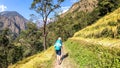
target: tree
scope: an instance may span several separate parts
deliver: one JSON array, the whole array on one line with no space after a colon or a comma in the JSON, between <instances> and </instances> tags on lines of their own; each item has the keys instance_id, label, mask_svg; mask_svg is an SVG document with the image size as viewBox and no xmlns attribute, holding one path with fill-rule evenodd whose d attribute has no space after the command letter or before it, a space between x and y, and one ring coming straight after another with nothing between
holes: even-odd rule
<instances>
[{"instance_id":1,"label":"tree","mask_svg":"<svg viewBox=\"0 0 120 68\"><path fill-rule=\"evenodd\" d=\"M44 50L46 50L47 49L46 44L47 33L46 30L46 25L48 17L50 14L51 13L56 9L60 7L60 4L65 0L33 0L33 1L31 5L31 9L36 11L36 12L42 16L43 24L44 22L43 31L43 35L44 39L43 42Z\"/></svg>"},{"instance_id":2,"label":"tree","mask_svg":"<svg viewBox=\"0 0 120 68\"><path fill-rule=\"evenodd\" d=\"M103 16L108 13L111 12L120 7L119 2L120 4L120 0L99 0L98 7L100 9L98 9L100 13L100 14L98 15Z\"/></svg>"}]
</instances>

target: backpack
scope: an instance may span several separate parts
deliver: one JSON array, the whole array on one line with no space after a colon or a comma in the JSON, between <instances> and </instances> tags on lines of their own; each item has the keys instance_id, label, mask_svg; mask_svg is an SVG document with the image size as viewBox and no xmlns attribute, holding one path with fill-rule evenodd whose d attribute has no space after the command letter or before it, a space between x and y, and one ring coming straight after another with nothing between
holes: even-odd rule
<instances>
[{"instance_id":1,"label":"backpack","mask_svg":"<svg viewBox=\"0 0 120 68\"><path fill-rule=\"evenodd\" d=\"M55 50L60 50L62 45L62 42L59 40L57 40L54 46L55 48Z\"/></svg>"}]
</instances>

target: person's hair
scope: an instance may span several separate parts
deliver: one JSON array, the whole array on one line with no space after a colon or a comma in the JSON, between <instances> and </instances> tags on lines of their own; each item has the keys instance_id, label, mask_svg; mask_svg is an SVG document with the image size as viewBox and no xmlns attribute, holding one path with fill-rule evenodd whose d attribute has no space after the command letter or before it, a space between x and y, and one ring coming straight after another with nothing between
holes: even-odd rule
<instances>
[{"instance_id":1,"label":"person's hair","mask_svg":"<svg viewBox=\"0 0 120 68\"><path fill-rule=\"evenodd\" d=\"M59 40L62 40L61 37L58 37Z\"/></svg>"}]
</instances>

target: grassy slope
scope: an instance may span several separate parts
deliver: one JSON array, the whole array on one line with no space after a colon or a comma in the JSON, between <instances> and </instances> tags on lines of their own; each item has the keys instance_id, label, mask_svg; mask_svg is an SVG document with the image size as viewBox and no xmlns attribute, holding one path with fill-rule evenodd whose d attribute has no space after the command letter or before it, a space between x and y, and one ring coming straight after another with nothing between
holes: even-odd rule
<instances>
[{"instance_id":1,"label":"grassy slope","mask_svg":"<svg viewBox=\"0 0 120 68\"><path fill-rule=\"evenodd\" d=\"M92 42L99 43L103 45L109 45L107 46L112 45L119 47L120 47L119 43L120 44L119 40L120 42L119 37L120 39L120 32L119 34L120 30L120 8L118 9L111 13L100 19L94 24L90 26L88 26L88 27L83 29L79 31L74 34L74 38L79 39L80 38L84 39L84 37L86 41Z\"/></svg>"},{"instance_id":2,"label":"grassy slope","mask_svg":"<svg viewBox=\"0 0 120 68\"><path fill-rule=\"evenodd\" d=\"M118 30L116 29L119 24L120 26L120 8L111 13L98 20L96 23L83 29L79 31L74 34L74 37L80 37L78 36L83 37L92 37L90 36L91 34L93 38L94 37L95 37L96 34L101 34L101 33L105 28L109 28L107 29L111 30L111 28L114 33ZM113 25L112 26L112 24L113 24ZM93 34L94 35L92 35L92 34Z\"/></svg>"},{"instance_id":3,"label":"grassy slope","mask_svg":"<svg viewBox=\"0 0 120 68\"><path fill-rule=\"evenodd\" d=\"M102 18L99 20L94 24L75 33L73 37L69 39L65 43L66 46L69 50L70 57L74 59L74 61L78 64L80 68L120 68L120 51L119 46L120 48L120 42L119 38L120 34L118 33L119 29L118 28L120 25L120 8ZM101 46L101 45L110 46L110 48L108 47Z\"/></svg>"},{"instance_id":4,"label":"grassy slope","mask_svg":"<svg viewBox=\"0 0 120 68\"><path fill-rule=\"evenodd\" d=\"M52 58L54 54L54 49L55 48L51 47L49 49L44 52L43 52L39 54L34 55L23 60L18 62L19 63L13 64L15 65L11 65L7 68L49 68L50 64L52 64L52 61L50 61Z\"/></svg>"},{"instance_id":5,"label":"grassy slope","mask_svg":"<svg viewBox=\"0 0 120 68\"><path fill-rule=\"evenodd\" d=\"M120 50L118 49L113 48L109 49L109 48L94 44L90 44L90 43L83 40L73 39L68 39L65 43L66 47L70 50L68 50L70 58L72 58L76 63L79 67L77 68L120 68Z\"/></svg>"}]
</instances>

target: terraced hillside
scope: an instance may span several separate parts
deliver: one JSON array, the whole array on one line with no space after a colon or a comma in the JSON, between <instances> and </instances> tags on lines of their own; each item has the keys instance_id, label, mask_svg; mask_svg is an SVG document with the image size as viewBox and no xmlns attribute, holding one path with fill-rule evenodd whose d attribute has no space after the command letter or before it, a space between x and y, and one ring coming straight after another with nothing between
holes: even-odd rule
<instances>
[{"instance_id":1,"label":"terraced hillside","mask_svg":"<svg viewBox=\"0 0 120 68\"><path fill-rule=\"evenodd\" d=\"M120 47L119 45L120 43L119 44L120 39L119 41L120 37L120 8L111 13L98 20L96 23L83 29L79 31L74 34L74 38L79 39L80 38L90 42L95 42L103 45L114 46Z\"/></svg>"},{"instance_id":2,"label":"terraced hillside","mask_svg":"<svg viewBox=\"0 0 120 68\"><path fill-rule=\"evenodd\" d=\"M69 38L65 43L66 46L69 50L69 54L71 58L73 58L76 63L79 67L77 68L120 68L120 8L111 13L98 20L96 23L81 30L75 33L73 37Z\"/></svg>"}]
</instances>

